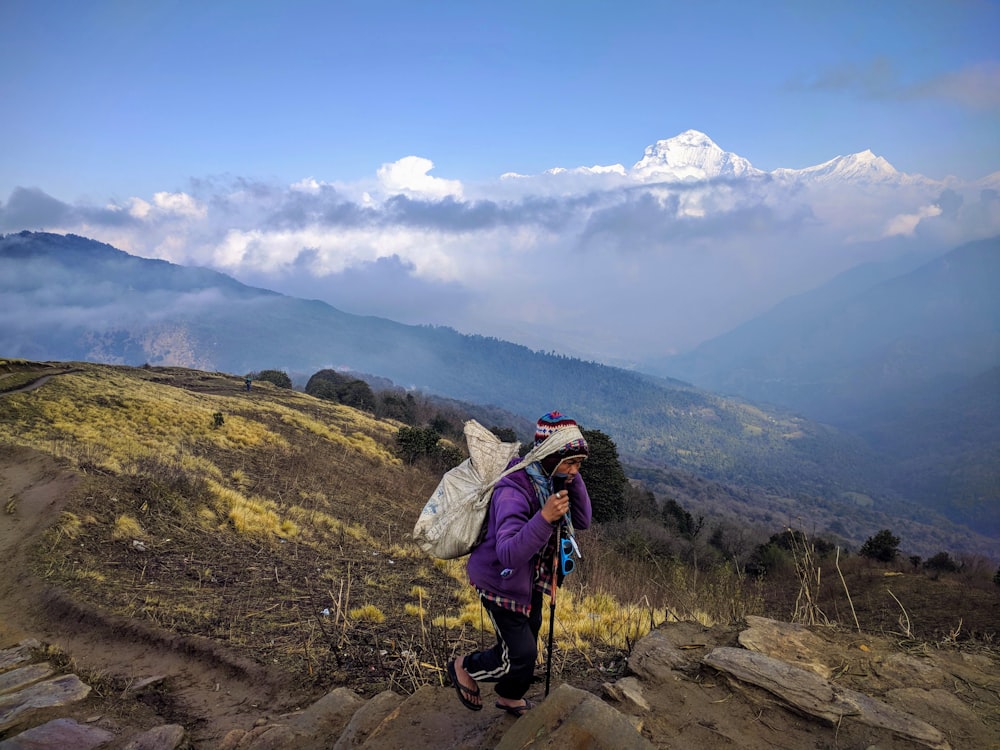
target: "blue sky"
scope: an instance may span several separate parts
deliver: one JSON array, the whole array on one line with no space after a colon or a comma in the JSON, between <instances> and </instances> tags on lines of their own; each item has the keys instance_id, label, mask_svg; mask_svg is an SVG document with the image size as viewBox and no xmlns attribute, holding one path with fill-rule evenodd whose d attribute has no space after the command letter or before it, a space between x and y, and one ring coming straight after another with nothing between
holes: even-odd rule
<instances>
[{"instance_id":1,"label":"blue sky","mask_svg":"<svg viewBox=\"0 0 1000 750\"><path fill-rule=\"evenodd\" d=\"M647 146L694 128L763 171L804 168L869 149L901 172L970 183L1000 171L1000 3L985 0L854 2L386 2L70 2L6 0L0 5L0 230L45 229L82 233L145 256L212 265L244 280L326 299L343 309L416 322L468 322L472 296L485 293L490 269L462 267L485 246L530 248L555 269L577 254L595 214L545 225L498 228L447 222L457 209L514 202L526 212L525 195L554 197L549 187L512 193L499 177L510 172L536 177L549 169L637 163ZM785 269L787 256L743 249L753 263L776 266L774 285L746 288L743 306L707 320L695 335L666 335L664 349L685 348L866 256L838 249L859 239L830 233L821 256ZM273 236L276 224L255 226L246 206L238 222L232 196L253 194L263 215L289 214L308 184L329 200L300 234ZM527 335L552 320L541 310L509 328L481 331L586 352L593 325ZM378 250L346 252L343 225L329 218L335 206L367 211L369 234L354 241ZM924 247L991 232L994 208L977 208L979 224L970 232L938 231ZM900 216L936 216L934 198L921 195L911 205L887 207L883 223ZM391 220L400 210L392 195L419 202L424 235L406 238L415 220ZM697 268L695 276L717 281L719 273L747 277L723 260ZM589 290L601 264L585 261L577 271L581 287ZM620 333L609 326L599 356L626 356L611 345ZM828 197L807 209L827 217L841 201ZM728 243L702 226L700 244L724 249ZM561 199L592 194L595 184L556 191ZM630 224L612 243L624 246L643 234ZM281 242L299 246L263 263L259 258ZM685 267L676 252L662 271L677 276ZM642 273L619 258L622 284ZM335 244L339 261L309 264ZM423 306L426 317L400 303L406 295ZM754 240L761 249L781 243L765 235ZM350 289L366 289L368 301L350 298ZM111 205L118 218L98 213Z\"/></svg>"},{"instance_id":2,"label":"blue sky","mask_svg":"<svg viewBox=\"0 0 1000 750\"><path fill-rule=\"evenodd\" d=\"M53 2L49 0L6 0L0 7L0 61L5 114L0 125L4 155L0 178L0 198L17 185L38 187L62 199L119 197L186 188L188 178L227 173L292 182L304 178L356 180L374 172L380 164L413 154L433 160L439 174L462 179L486 179L510 171L533 173L552 167L635 162L647 145L692 127L761 168L804 167L869 148L903 171L976 178L1000 169L997 106L1000 84L1000 4L985 1L907 0L900 2L382 2ZM935 83L991 64L992 106L979 107L932 93Z\"/></svg>"}]
</instances>

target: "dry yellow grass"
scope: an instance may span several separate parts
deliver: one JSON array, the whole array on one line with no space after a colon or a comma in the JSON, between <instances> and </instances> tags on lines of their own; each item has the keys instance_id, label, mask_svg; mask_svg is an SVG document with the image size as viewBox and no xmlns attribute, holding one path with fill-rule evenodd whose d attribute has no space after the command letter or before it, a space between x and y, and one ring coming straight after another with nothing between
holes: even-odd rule
<instances>
[{"instance_id":1,"label":"dry yellow grass","mask_svg":"<svg viewBox=\"0 0 1000 750\"><path fill-rule=\"evenodd\" d=\"M141 525L135 518L129 515L121 515L115 520L114 527L111 533L111 537L118 540L127 539L141 540L145 538L146 534Z\"/></svg>"},{"instance_id":2,"label":"dry yellow grass","mask_svg":"<svg viewBox=\"0 0 1000 750\"><path fill-rule=\"evenodd\" d=\"M349 615L352 620L362 623L377 624L384 622L386 618L384 613L376 606L371 604L366 604L364 606L350 610Z\"/></svg>"},{"instance_id":3,"label":"dry yellow grass","mask_svg":"<svg viewBox=\"0 0 1000 750\"><path fill-rule=\"evenodd\" d=\"M392 452L399 425L293 391L261 385L248 397L239 378L163 368L139 369L84 365L80 371L56 376L37 391L4 396L0 439L67 459L86 473L87 485L50 536L46 575L110 610L185 632L219 638L261 660L300 669L303 652L310 653L309 675L327 675L320 663L352 647L358 649L352 662L361 664L380 638L397 645L418 639L425 648L449 650L469 632L493 632L466 577L464 560L430 560L407 536L437 478L402 464ZM555 640L562 650L622 649L677 612L641 599L620 578L573 575L558 595ZM107 540L141 540L156 553L138 560L131 544L107 544ZM599 569L603 562L589 553L584 565Z\"/></svg>"}]
</instances>

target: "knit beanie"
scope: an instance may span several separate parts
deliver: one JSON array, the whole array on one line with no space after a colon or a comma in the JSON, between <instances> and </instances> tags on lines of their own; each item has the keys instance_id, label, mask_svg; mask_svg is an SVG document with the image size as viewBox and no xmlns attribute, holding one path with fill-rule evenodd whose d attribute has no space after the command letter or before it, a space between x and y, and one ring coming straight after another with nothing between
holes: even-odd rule
<instances>
[{"instance_id":1,"label":"knit beanie","mask_svg":"<svg viewBox=\"0 0 1000 750\"><path fill-rule=\"evenodd\" d=\"M589 448L585 440L581 435L580 439L571 440L558 451L543 458L540 462L546 473L550 475L561 462L567 458L579 456L585 457L589 455ZM535 438L534 445L538 445L559 429L574 426L579 427L575 421L557 411L553 411L541 417L536 424Z\"/></svg>"}]
</instances>

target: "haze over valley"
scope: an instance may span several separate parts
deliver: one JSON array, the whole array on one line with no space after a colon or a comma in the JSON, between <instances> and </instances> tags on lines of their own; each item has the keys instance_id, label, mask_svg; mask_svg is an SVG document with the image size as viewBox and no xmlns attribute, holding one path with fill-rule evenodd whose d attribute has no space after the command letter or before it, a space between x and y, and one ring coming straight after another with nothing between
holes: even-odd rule
<instances>
[{"instance_id":1,"label":"haze over valley","mask_svg":"<svg viewBox=\"0 0 1000 750\"><path fill-rule=\"evenodd\" d=\"M671 496L672 471L735 488L726 514L764 526L781 526L805 514L816 526L855 546L884 526L908 530L912 545L928 555L944 549L997 556L1000 516L996 500L998 431L995 353L1000 318L994 293L1000 249L997 239L965 245L910 272L883 280L862 273L861 298L891 282L900 321L920 320L928 307L950 307L959 298L963 314L937 318L940 327L895 327L881 309L854 304L856 330L867 333L852 346L850 335L839 336L836 360L831 363L827 347L804 348L778 372L768 354L796 344L801 327L752 321L746 328L767 334L761 341L735 332L713 344L721 363L714 371L702 361L704 380L736 371L731 362L742 362L743 387L767 389L770 404L714 393L685 381L534 350L494 338L461 334L449 328L405 325L384 318L350 315L326 304L247 287L218 272L138 258L84 237L22 232L0 239L0 291L10 303L0 315L0 352L32 360L85 360L134 365L175 365L236 374L274 367L288 372L301 386L314 371L330 368L469 403L500 407L528 424L538 414L558 407L613 438L630 470L663 497ZM802 373L819 367L836 387L823 387L803 402L854 411L841 430L774 404L803 398ZM787 303L813 310L805 333L838 325L842 287ZM954 345L941 351L921 343L943 338ZM753 370L759 354L771 369ZM696 496L682 498L701 511ZM908 353L898 368L900 346ZM706 514L723 511L708 504Z\"/></svg>"}]
</instances>

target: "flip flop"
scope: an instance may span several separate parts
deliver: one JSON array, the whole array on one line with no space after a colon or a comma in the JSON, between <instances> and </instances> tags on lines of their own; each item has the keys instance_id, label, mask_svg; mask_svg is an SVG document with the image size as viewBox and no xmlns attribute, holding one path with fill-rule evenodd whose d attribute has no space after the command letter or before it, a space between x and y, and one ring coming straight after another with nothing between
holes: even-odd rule
<instances>
[{"instance_id":1,"label":"flip flop","mask_svg":"<svg viewBox=\"0 0 1000 750\"><path fill-rule=\"evenodd\" d=\"M503 704L498 701L495 704L495 706L517 717L520 717L537 705L534 702L524 698L524 704L511 706Z\"/></svg>"},{"instance_id":2,"label":"flip flop","mask_svg":"<svg viewBox=\"0 0 1000 750\"><path fill-rule=\"evenodd\" d=\"M472 689L465 686L460 683L457 676L454 659L447 663L447 669L449 677L455 687L459 699L464 706L473 711L478 711L482 709L482 703L476 703L465 696L479 697L480 693L479 687Z\"/></svg>"}]
</instances>

